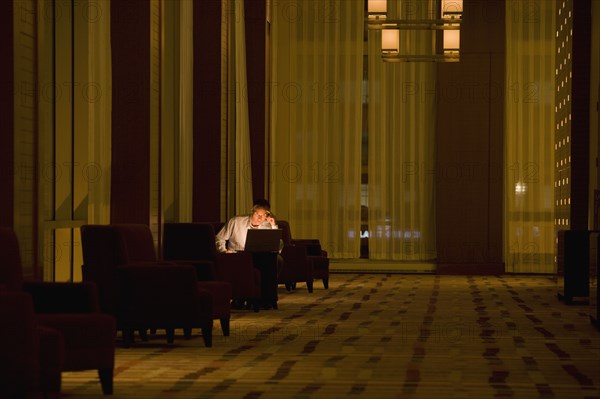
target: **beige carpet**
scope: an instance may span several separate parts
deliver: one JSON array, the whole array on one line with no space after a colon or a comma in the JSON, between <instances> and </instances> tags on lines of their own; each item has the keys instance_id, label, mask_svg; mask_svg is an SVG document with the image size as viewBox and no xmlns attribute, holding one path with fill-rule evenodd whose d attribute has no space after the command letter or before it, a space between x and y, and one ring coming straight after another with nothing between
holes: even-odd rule
<instances>
[{"instance_id":1,"label":"beige carpet","mask_svg":"<svg viewBox=\"0 0 600 399\"><path fill-rule=\"evenodd\" d=\"M280 289L279 309L259 312L237 311L232 316L231 337L223 337L216 322L213 348L205 348L199 335L187 341L178 335L174 344L168 345L161 335L146 342L138 342L130 349L117 348L114 398L265 398L425 398L557 398L561 399L600 398L600 333L591 326L586 306L567 306L557 300L554 280L546 276L446 276L403 274L332 274L330 290L324 290L320 282L316 282L314 293L309 294L302 283L294 293ZM63 398L102 398L95 372L63 373Z\"/></svg>"}]
</instances>

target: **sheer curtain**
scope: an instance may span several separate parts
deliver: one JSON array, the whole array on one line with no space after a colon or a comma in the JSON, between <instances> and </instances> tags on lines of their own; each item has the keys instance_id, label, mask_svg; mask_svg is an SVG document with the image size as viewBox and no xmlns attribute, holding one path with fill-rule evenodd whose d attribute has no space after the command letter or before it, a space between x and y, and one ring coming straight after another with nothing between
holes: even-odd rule
<instances>
[{"instance_id":1,"label":"sheer curtain","mask_svg":"<svg viewBox=\"0 0 600 399\"><path fill-rule=\"evenodd\" d=\"M179 4L179 67L178 75L179 94L177 116L172 116L178 120L179 129L176 133L177 153L177 184L175 197L177 202L178 221L192 221L193 160L193 75L193 2L189 0L181 0Z\"/></svg>"},{"instance_id":2,"label":"sheer curtain","mask_svg":"<svg viewBox=\"0 0 600 399\"><path fill-rule=\"evenodd\" d=\"M418 261L428 261L435 259L435 199L434 194L435 172L435 101L436 65L430 62L384 63L381 59L381 31L371 30L368 37L368 147L368 207L369 229L369 258L383 260ZM431 41L423 37L432 33L400 31L402 47L406 54L427 54L431 49ZM423 6L411 10L424 15L401 15L400 2L387 2L390 15L406 18L428 18L427 2L422 2Z\"/></svg>"},{"instance_id":3,"label":"sheer curtain","mask_svg":"<svg viewBox=\"0 0 600 399\"><path fill-rule=\"evenodd\" d=\"M298 238L319 238L331 257L344 258L358 258L360 254L361 114L361 89L363 57L364 2L360 0L304 1L282 0L273 3L272 18L273 73L271 85L273 99L271 117L272 134L269 169L270 201L277 216L290 222L293 235Z\"/></svg>"},{"instance_id":4,"label":"sheer curtain","mask_svg":"<svg viewBox=\"0 0 600 399\"><path fill-rule=\"evenodd\" d=\"M234 122L229 125L228 133L229 137L229 161L228 170L235 170L235 179L230 182L229 193L236 198L231 198L236 214L247 214L252 204L252 197L251 164L249 120L248 113L248 97L245 91L247 87L244 5L244 0L231 0L229 6L233 13L228 13L230 20L230 26L233 31L230 36L230 47L234 50L229 54L233 57L230 64L233 69L229 75L230 77L228 93L230 97L228 100L229 108L228 112L230 116L229 120Z\"/></svg>"},{"instance_id":5,"label":"sheer curtain","mask_svg":"<svg viewBox=\"0 0 600 399\"><path fill-rule=\"evenodd\" d=\"M555 2L539 0L527 2L506 1L506 64L505 185L506 198L505 203L505 262L507 272L540 273L554 273L554 174L554 143L555 21Z\"/></svg>"},{"instance_id":6,"label":"sheer curtain","mask_svg":"<svg viewBox=\"0 0 600 399\"><path fill-rule=\"evenodd\" d=\"M111 84L112 78L111 69L110 28L110 4L109 0L103 0L94 4L93 10L98 12L97 19L87 25L89 30L88 37L88 66L89 82L93 82L93 87L102 88L95 93L97 101L88 101L88 107L89 117L88 121L89 149L88 171L90 175L88 179L88 223L105 224L110 222L111 138Z\"/></svg>"}]
</instances>

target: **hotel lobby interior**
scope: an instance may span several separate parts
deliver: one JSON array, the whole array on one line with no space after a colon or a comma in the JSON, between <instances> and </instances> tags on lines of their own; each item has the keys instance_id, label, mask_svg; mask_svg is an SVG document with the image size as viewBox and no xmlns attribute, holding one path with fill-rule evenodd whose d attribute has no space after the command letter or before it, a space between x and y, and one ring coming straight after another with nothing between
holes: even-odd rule
<instances>
[{"instance_id":1,"label":"hotel lobby interior","mask_svg":"<svg viewBox=\"0 0 600 399\"><path fill-rule=\"evenodd\" d=\"M0 399L21 399L339 398L513 398L600 399L600 335L598 303L598 272L600 229L600 117L600 0L12 0L0 2L0 287ZM257 199L266 199L282 233L281 248L262 260L247 251L218 253L214 237L229 219L254 213Z\"/></svg>"}]
</instances>

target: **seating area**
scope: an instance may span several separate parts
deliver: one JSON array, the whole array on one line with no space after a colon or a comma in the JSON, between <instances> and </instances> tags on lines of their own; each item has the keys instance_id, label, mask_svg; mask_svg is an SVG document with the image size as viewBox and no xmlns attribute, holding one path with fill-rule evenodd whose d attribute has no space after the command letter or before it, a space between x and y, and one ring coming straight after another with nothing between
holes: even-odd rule
<instances>
[{"instance_id":1,"label":"seating area","mask_svg":"<svg viewBox=\"0 0 600 399\"><path fill-rule=\"evenodd\" d=\"M254 267L251 254L245 253L224 254L217 251L215 240L215 231L213 223L165 223L163 235L163 256L166 261L171 261L183 264L190 264L196 267L198 278L210 279L227 282L231 285L231 301L248 301L254 310L258 311L258 303L261 293L261 279L260 272Z\"/></svg>"},{"instance_id":2,"label":"seating area","mask_svg":"<svg viewBox=\"0 0 600 399\"><path fill-rule=\"evenodd\" d=\"M276 298L272 306L265 307L264 294L277 295L277 284L284 284L288 291L296 290L297 283L306 283L309 293L313 292L313 279L322 278L327 289L328 269L325 276L315 271L317 255L308 255L315 248L290 240L289 224L284 223L286 241L278 257L277 268L270 277L257 263L257 255L249 252L221 253L216 250L215 223L164 223L162 255L158 255L152 231L145 224L84 225L80 228L83 260L81 283L59 283L24 281L17 236L10 228L0 228L0 251L2 258L0 269L0 374L2 378L0 397L59 398L61 390L61 376L63 372L93 369L97 371L102 393L112 395L115 347L136 348L136 339L145 342L165 336L168 344L174 344L179 331L185 340L193 338L193 330L199 328L205 348L213 347L213 321L219 321L223 337L229 337L232 304L243 303L242 311L258 312L262 309L277 308ZM309 244L319 246L319 256L326 258L317 242Z\"/></svg>"},{"instance_id":3,"label":"seating area","mask_svg":"<svg viewBox=\"0 0 600 399\"><path fill-rule=\"evenodd\" d=\"M116 321L114 317L101 311L97 285L89 283L24 282L18 239L12 229L0 227L0 393L1 398L34 397L46 398L59 397L61 386L61 372L68 371L96 370L102 391L106 395L112 394L115 355Z\"/></svg>"},{"instance_id":4,"label":"seating area","mask_svg":"<svg viewBox=\"0 0 600 399\"><path fill-rule=\"evenodd\" d=\"M134 332L138 331L142 339L147 339L147 331L165 330L168 342L173 343L176 329L180 328L184 330L184 335L189 338L193 328L200 328L206 347L212 346L213 318L225 319L225 333L229 317L228 311L230 302L218 303L206 284L197 280L196 270L192 266L158 261L151 232L147 226L139 225L83 225L81 231L83 258L83 280L96 283L101 294L101 307L104 312L114 315L117 321L117 327L122 333L124 345L129 346L134 342ZM229 285L223 284L224 295L228 295Z\"/></svg>"}]
</instances>

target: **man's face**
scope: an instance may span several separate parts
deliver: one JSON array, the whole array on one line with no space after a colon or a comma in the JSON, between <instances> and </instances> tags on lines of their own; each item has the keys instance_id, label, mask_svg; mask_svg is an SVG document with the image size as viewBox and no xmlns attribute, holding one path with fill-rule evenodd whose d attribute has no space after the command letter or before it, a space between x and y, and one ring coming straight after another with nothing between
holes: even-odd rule
<instances>
[{"instance_id":1,"label":"man's face","mask_svg":"<svg viewBox=\"0 0 600 399\"><path fill-rule=\"evenodd\" d=\"M261 224L265 221L268 214L268 212L264 209L260 209L259 207L252 215L251 220L252 224L256 226Z\"/></svg>"}]
</instances>

